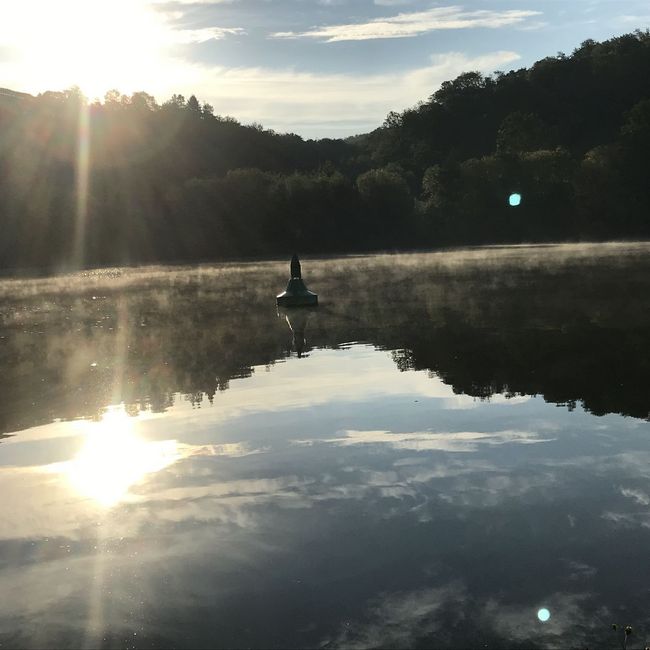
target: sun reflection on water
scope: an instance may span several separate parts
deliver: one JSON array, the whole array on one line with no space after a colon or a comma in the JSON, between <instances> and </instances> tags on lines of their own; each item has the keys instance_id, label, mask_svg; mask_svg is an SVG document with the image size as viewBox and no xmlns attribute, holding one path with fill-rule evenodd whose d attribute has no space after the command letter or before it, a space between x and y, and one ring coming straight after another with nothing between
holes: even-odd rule
<instances>
[{"instance_id":1,"label":"sun reflection on water","mask_svg":"<svg viewBox=\"0 0 650 650\"><path fill-rule=\"evenodd\" d=\"M123 500L132 486L141 480L148 474L157 472L177 461L181 457L176 440L156 441L146 441L136 434L133 427L133 420L120 408L109 411L99 423L90 424L83 446L76 456L66 465L65 472L70 483L78 493L89 498L106 507L112 506Z\"/></svg>"}]
</instances>

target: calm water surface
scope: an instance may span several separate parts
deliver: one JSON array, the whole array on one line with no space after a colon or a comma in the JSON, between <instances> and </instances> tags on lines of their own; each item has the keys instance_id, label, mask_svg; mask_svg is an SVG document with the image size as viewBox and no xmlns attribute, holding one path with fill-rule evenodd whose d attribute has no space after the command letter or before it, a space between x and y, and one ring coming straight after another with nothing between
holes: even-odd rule
<instances>
[{"instance_id":1,"label":"calm water surface","mask_svg":"<svg viewBox=\"0 0 650 650\"><path fill-rule=\"evenodd\" d=\"M302 262L305 279L323 300L318 310L277 313L273 297L285 284L288 265L272 263L193 268L118 269L56 278L0 281L0 646L5 647L614 647L619 641L611 623L634 626L628 647L644 647L650 635L650 245L524 247ZM549 621L539 621L539 609L548 609Z\"/></svg>"}]
</instances>

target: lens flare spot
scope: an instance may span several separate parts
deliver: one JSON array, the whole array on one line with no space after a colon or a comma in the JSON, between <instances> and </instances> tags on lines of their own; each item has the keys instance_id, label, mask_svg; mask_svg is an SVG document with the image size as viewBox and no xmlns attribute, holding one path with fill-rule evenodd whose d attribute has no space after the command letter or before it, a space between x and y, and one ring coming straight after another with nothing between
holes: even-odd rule
<instances>
[{"instance_id":1,"label":"lens flare spot","mask_svg":"<svg viewBox=\"0 0 650 650\"><path fill-rule=\"evenodd\" d=\"M520 194L518 193L512 193L509 197L509 205L513 207L516 207L520 205L522 198Z\"/></svg>"},{"instance_id":2,"label":"lens flare spot","mask_svg":"<svg viewBox=\"0 0 650 650\"><path fill-rule=\"evenodd\" d=\"M551 615L549 610L546 608L542 608L538 610L537 615L539 621L543 622L547 622L550 618Z\"/></svg>"}]
</instances>

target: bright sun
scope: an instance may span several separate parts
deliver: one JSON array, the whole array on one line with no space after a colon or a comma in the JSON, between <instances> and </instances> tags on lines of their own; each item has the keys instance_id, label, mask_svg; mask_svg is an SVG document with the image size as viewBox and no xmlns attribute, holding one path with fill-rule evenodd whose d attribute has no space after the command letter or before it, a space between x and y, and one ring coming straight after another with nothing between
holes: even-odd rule
<instances>
[{"instance_id":1,"label":"bright sun","mask_svg":"<svg viewBox=\"0 0 650 650\"><path fill-rule=\"evenodd\" d=\"M112 506L125 498L131 486L141 480L148 474L157 472L178 460L180 456L177 442L172 440L149 442L140 438L133 430L132 418L128 417L120 407L108 412L100 423L91 423L83 446L75 458L64 464L64 471L75 490L82 495L91 498L103 506Z\"/></svg>"},{"instance_id":2,"label":"bright sun","mask_svg":"<svg viewBox=\"0 0 650 650\"><path fill-rule=\"evenodd\" d=\"M15 57L21 60L30 77L26 82L40 90L49 89L58 90L77 84L87 96L101 98L108 89L115 88L125 91L143 90L156 85L165 74L164 58L165 48L170 42L171 31L165 22L165 15L154 10L148 2L141 0L25 0L11 4L12 8L3 14L0 30L0 40L11 47Z\"/></svg>"}]
</instances>

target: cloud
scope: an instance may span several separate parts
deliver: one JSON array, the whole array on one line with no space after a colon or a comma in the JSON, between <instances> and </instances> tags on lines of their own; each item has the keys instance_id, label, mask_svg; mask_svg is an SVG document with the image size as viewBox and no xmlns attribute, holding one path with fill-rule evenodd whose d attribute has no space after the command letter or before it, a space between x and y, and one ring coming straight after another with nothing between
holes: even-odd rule
<instances>
[{"instance_id":1,"label":"cloud","mask_svg":"<svg viewBox=\"0 0 650 650\"><path fill-rule=\"evenodd\" d=\"M180 5L207 5L230 4L240 1L238 0L149 0L148 4L149 4L155 7L161 7L165 8Z\"/></svg>"},{"instance_id":2,"label":"cloud","mask_svg":"<svg viewBox=\"0 0 650 650\"><path fill-rule=\"evenodd\" d=\"M645 15L622 15L618 17L618 21L626 25L634 25L639 27L646 26L650 25L650 14Z\"/></svg>"},{"instance_id":3,"label":"cloud","mask_svg":"<svg viewBox=\"0 0 650 650\"><path fill-rule=\"evenodd\" d=\"M488 72L502 67L519 59L519 55L511 51L498 51L472 57L455 51L432 56L429 65L401 72L371 75L351 74L329 74L260 68L228 68L196 66L185 72L184 80L176 79L174 89L166 89L164 93L179 92L191 93L193 88L202 87L202 98L214 105L217 113L233 115L243 121L256 121L280 131L294 131L309 137L344 136L378 127L390 110L400 110L425 99L438 88L442 82L469 70Z\"/></svg>"},{"instance_id":4,"label":"cloud","mask_svg":"<svg viewBox=\"0 0 650 650\"><path fill-rule=\"evenodd\" d=\"M221 40L227 36L238 35L246 35L244 28L237 28L207 27L198 29L188 29L176 30L172 32L173 36L173 41L180 44L203 43L212 40Z\"/></svg>"},{"instance_id":5,"label":"cloud","mask_svg":"<svg viewBox=\"0 0 650 650\"><path fill-rule=\"evenodd\" d=\"M410 4L416 0L374 0L374 5L385 6L397 6L401 5Z\"/></svg>"},{"instance_id":6,"label":"cloud","mask_svg":"<svg viewBox=\"0 0 650 650\"><path fill-rule=\"evenodd\" d=\"M540 30L550 25L547 21L534 21L525 24L518 28L521 31L533 31Z\"/></svg>"},{"instance_id":7,"label":"cloud","mask_svg":"<svg viewBox=\"0 0 650 650\"><path fill-rule=\"evenodd\" d=\"M457 5L447 7L437 7L418 12L404 13L389 17L377 18L361 23L352 23L318 27L304 32L275 32L271 37L280 39L309 38L321 40L325 42L354 41L393 38L406 38L438 30L481 28L496 28L518 24L530 17L540 15L541 12L530 10L507 10L503 11L485 10L466 11Z\"/></svg>"}]
</instances>

